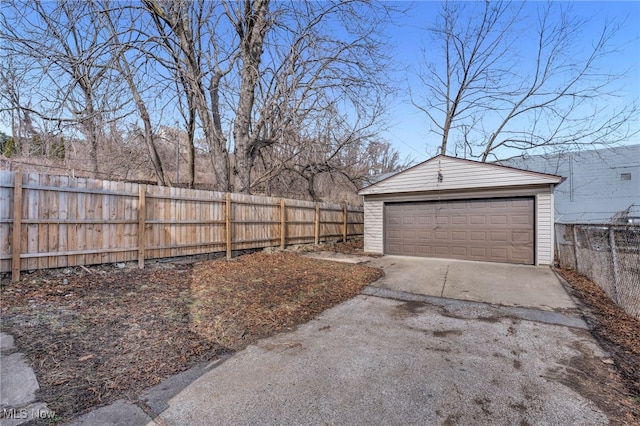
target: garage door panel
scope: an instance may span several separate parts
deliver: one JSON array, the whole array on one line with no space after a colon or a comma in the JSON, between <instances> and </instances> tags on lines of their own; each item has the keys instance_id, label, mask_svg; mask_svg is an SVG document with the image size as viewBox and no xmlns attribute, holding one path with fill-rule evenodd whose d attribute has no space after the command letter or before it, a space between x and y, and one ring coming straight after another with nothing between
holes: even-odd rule
<instances>
[{"instance_id":1,"label":"garage door panel","mask_svg":"<svg viewBox=\"0 0 640 426\"><path fill-rule=\"evenodd\" d=\"M476 258L486 258L487 256L487 249L482 247L470 247L469 250L470 256L472 256Z\"/></svg>"},{"instance_id":2,"label":"garage door panel","mask_svg":"<svg viewBox=\"0 0 640 426\"><path fill-rule=\"evenodd\" d=\"M471 231L469 234L470 238L468 239L471 241L485 241L487 238L487 232L485 231Z\"/></svg>"},{"instance_id":3,"label":"garage door panel","mask_svg":"<svg viewBox=\"0 0 640 426\"><path fill-rule=\"evenodd\" d=\"M506 243L508 240L508 232L498 232L492 231L494 232L490 232L490 237L489 237L491 242L495 242Z\"/></svg>"},{"instance_id":4,"label":"garage door panel","mask_svg":"<svg viewBox=\"0 0 640 426\"><path fill-rule=\"evenodd\" d=\"M467 216L463 216L457 215L451 217L451 224L454 225L466 225L468 222L468 218Z\"/></svg>"},{"instance_id":5,"label":"garage door panel","mask_svg":"<svg viewBox=\"0 0 640 426\"><path fill-rule=\"evenodd\" d=\"M417 252L421 255L425 257L427 257L431 255L432 253L432 248L431 246L419 245L417 249Z\"/></svg>"},{"instance_id":6,"label":"garage door panel","mask_svg":"<svg viewBox=\"0 0 640 426\"><path fill-rule=\"evenodd\" d=\"M454 241L467 241L468 239L467 232L465 231L452 231L451 235L451 239Z\"/></svg>"},{"instance_id":7,"label":"garage door panel","mask_svg":"<svg viewBox=\"0 0 640 426\"><path fill-rule=\"evenodd\" d=\"M406 241L408 240L409 241L415 237L415 232L413 232L409 230L403 230L401 234L401 238Z\"/></svg>"},{"instance_id":8,"label":"garage door panel","mask_svg":"<svg viewBox=\"0 0 640 426\"><path fill-rule=\"evenodd\" d=\"M400 239L401 237L401 232L399 231L393 230L389 230L387 236L387 237L389 240Z\"/></svg>"},{"instance_id":9,"label":"garage door panel","mask_svg":"<svg viewBox=\"0 0 640 426\"><path fill-rule=\"evenodd\" d=\"M514 231L511 233L512 243L525 244L529 243L534 240L533 239L533 232L531 231Z\"/></svg>"},{"instance_id":10,"label":"garage door panel","mask_svg":"<svg viewBox=\"0 0 640 426\"><path fill-rule=\"evenodd\" d=\"M494 259L498 259L507 258L508 254L508 251L506 247L499 248L495 247L491 249L491 257Z\"/></svg>"},{"instance_id":11,"label":"garage door panel","mask_svg":"<svg viewBox=\"0 0 640 426\"><path fill-rule=\"evenodd\" d=\"M511 206L512 208L516 208L521 207L519 208L529 209L530 207L530 199L512 199L511 202Z\"/></svg>"},{"instance_id":12,"label":"garage door panel","mask_svg":"<svg viewBox=\"0 0 640 426\"><path fill-rule=\"evenodd\" d=\"M433 252L435 255L444 256L449 256L450 252L449 247L447 246L436 246L434 247L433 248Z\"/></svg>"},{"instance_id":13,"label":"garage door panel","mask_svg":"<svg viewBox=\"0 0 640 426\"><path fill-rule=\"evenodd\" d=\"M444 241L448 241L451 239L449 235L449 232L439 230L434 232L434 239L437 240Z\"/></svg>"},{"instance_id":14,"label":"garage door panel","mask_svg":"<svg viewBox=\"0 0 640 426\"><path fill-rule=\"evenodd\" d=\"M403 252L404 252L408 254L414 254L416 253L416 249L415 245L411 244L403 244L401 245Z\"/></svg>"},{"instance_id":15,"label":"garage door panel","mask_svg":"<svg viewBox=\"0 0 640 426\"><path fill-rule=\"evenodd\" d=\"M422 215L417 218L419 226L420 225L431 225L432 223L432 219L430 216Z\"/></svg>"},{"instance_id":16,"label":"garage door panel","mask_svg":"<svg viewBox=\"0 0 640 426\"><path fill-rule=\"evenodd\" d=\"M454 256L467 256L468 250L468 248L463 246L453 246L451 250L451 255Z\"/></svg>"},{"instance_id":17,"label":"garage door panel","mask_svg":"<svg viewBox=\"0 0 640 426\"><path fill-rule=\"evenodd\" d=\"M514 225L532 225L532 219L529 215L523 214L515 214L511 216L511 224Z\"/></svg>"},{"instance_id":18,"label":"garage door panel","mask_svg":"<svg viewBox=\"0 0 640 426\"><path fill-rule=\"evenodd\" d=\"M435 224L438 225L448 225L450 221L450 217L446 216L439 215L435 217Z\"/></svg>"},{"instance_id":19,"label":"garage door panel","mask_svg":"<svg viewBox=\"0 0 640 426\"><path fill-rule=\"evenodd\" d=\"M513 258L523 260L521 261L525 261L528 259L529 255L529 250L525 249L513 248L511 254Z\"/></svg>"},{"instance_id":20,"label":"garage door panel","mask_svg":"<svg viewBox=\"0 0 640 426\"><path fill-rule=\"evenodd\" d=\"M401 251L401 247L399 244L395 244L391 243L387 245L387 250L390 252L397 252Z\"/></svg>"},{"instance_id":21,"label":"garage door panel","mask_svg":"<svg viewBox=\"0 0 640 426\"><path fill-rule=\"evenodd\" d=\"M470 215L470 223L474 225L485 225L487 220L487 217L485 216L472 215L471 217Z\"/></svg>"},{"instance_id":22,"label":"garage door panel","mask_svg":"<svg viewBox=\"0 0 640 426\"><path fill-rule=\"evenodd\" d=\"M508 216L506 215L492 215L491 214L489 223L492 225L506 225L509 223Z\"/></svg>"},{"instance_id":23,"label":"garage door panel","mask_svg":"<svg viewBox=\"0 0 640 426\"><path fill-rule=\"evenodd\" d=\"M516 199L455 200L451 201L402 203L385 205L385 252L389 254L409 255L532 264L534 257L534 198Z\"/></svg>"}]
</instances>

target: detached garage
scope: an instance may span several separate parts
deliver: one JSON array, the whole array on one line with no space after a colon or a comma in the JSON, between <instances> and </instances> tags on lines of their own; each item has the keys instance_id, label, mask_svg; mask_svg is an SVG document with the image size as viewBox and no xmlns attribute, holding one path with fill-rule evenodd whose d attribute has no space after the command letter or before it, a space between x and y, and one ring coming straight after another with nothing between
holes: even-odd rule
<instances>
[{"instance_id":1,"label":"detached garage","mask_svg":"<svg viewBox=\"0 0 640 426\"><path fill-rule=\"evenodd\" d=\"M440 155L363 189L359 194L364 196L365 229L364 236L365 251L382 254L431 257L523 264L550 265L553 261L553 188L564 179L558 176L533 172L496 165Z\"/></svg>"}]
</instances>

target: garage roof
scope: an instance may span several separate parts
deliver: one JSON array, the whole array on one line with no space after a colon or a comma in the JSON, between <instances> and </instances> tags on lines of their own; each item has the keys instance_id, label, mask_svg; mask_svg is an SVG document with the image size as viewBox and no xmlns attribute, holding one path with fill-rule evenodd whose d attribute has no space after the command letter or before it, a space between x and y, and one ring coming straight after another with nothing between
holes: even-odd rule
<instances>
[{"instance_id":1,"label":"garage roof","mask_svg":"<svg viewBox=\"0 0 640 426\"><path fill-rule=\"evenodd\" d=\"M362 189L358 194L365 195L414 192L503 187L549 184L559 184L564 178L560 176L528 171L490 163L484 163L442 155L438 155L426 161Z\"/></svg>"}]
</instances>

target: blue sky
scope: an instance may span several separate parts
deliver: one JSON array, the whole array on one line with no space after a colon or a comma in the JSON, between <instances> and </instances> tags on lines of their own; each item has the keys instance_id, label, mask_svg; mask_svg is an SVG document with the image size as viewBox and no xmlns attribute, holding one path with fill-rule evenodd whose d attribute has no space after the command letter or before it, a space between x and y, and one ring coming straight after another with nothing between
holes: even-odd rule
<instances>
[{"instance_id":1,"label":"blue sky","mask_svg":"<svg viewBox=\"0 0 640 426\"><path fill-rule=\"evenodd\" d=\"M394 48L390 54L399 70L394 73L395 78L400 81L401 91L390 106L389 129L383 136L404 156L411 156L417 161L425 160L436 154L440 141L438 136L430 132L426 117L411 104L407 88L410 84L416 92L419 88L420 84L415 75L418 70L423 48L429 50L431 43L430 38L424 28L434 24L441 2L431 1L399 4L410 8L406 15L399 19L397 25L386 29ZM605 22L624 22L614 41L619 48L619 52L609 58L609 64L613 70L628 70L625 81L620 83L621 89L619 93L621 103L628 103L640 97L640 2L632 1L620 2L585 1L583 2L570 2L574 13L581 17L589 18L589 27L584 29L585 37L580 41L587 50L593 41L589 35L597 35ZM636 117L633 127L640 131L640 117ZM640 136L637 135L627 143L640 143ZM526 6L530 9L541 4L534 2Z\"/></svg>"},{"instance_id":2,"label":"blue sky","mask_svg":"<svg viewBox=\"0 0 640 426\"><path fill-rule=\"evenodd\" d=\"M424 114L411 104L408 87L411 86L414 93L419 95L421 83L415 75L419 70L423 49L430 54L437 55L439 51L433 49L433 43L425 28L434 25L441 3L436 1L401 2L396 3L400 8L409 8L405 15L398 17L396 24L386 28L384 35L393 47L388 53L394 65L394 69L389 71L392 78L396 81L399 91L390 98L388 121L388 130L380 136L389 141L400 152L402 157L411 157L416 161L426 160L436 154L440 141L439 136L429 132L430 127ZM640 98L640 1L616 2L592 1L579 2L562 3L573 7L573 12L582 17L589 18L589 25L584 30L585 37L578 41L587 49L593 41L591 36L597 35L605 22L624 22L613 43L619 47L619 51L611 57L607 65L615 72L627 71L625 79L619 83L619 102L624 105ZM543 3L531 2L527 6L530 12ZM633 127L640 131L640 117L636 117ZM637 135L627 143L640 143L640 135ZM6 123L0 123L0 130L9 133Z\"/></svg>"}]
</instances>

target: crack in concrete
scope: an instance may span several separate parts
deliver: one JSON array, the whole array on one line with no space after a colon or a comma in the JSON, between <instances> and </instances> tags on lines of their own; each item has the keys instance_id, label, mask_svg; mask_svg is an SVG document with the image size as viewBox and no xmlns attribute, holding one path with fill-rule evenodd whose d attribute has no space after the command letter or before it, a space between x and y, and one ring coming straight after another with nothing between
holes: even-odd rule
<instances>
[{"instance_id":1,"label":"crack in concrete","mask_svg":"<svg viewBox=\"0 0 640 426\"><path fill-rule=\"evenodd\" d=\"M491 310L491 316L497 318L514 318L529 321L563 326L580 329L588 330L589 326L585 322L580 316L550 311L545 311L534 308L496 305L483 302L471 301L423 295L402 291L379 288L370 286L366 286L361 292L362 295L384 298L406 302L408 301L426 303L433 305L442 307L446 309L487 308ZM449 313L446 315L462 319L475 320L480 316L482 321L487 321L487 316L482 314L478 315L473 313L466 315Z\"/></svg>"},{"instance_id":2,"label":"crack in concrete","mask_svg":"<svg viewBox=\"0 0 640 426\"><path fill-rule=\"evenodd\" d=\"M444 292L447 280L447 278L449 270L450 265L447 265L447 268L445 273L444 278L443 286L441 292L440 297L443 297Z\"/></svg>"}]
</instances>

